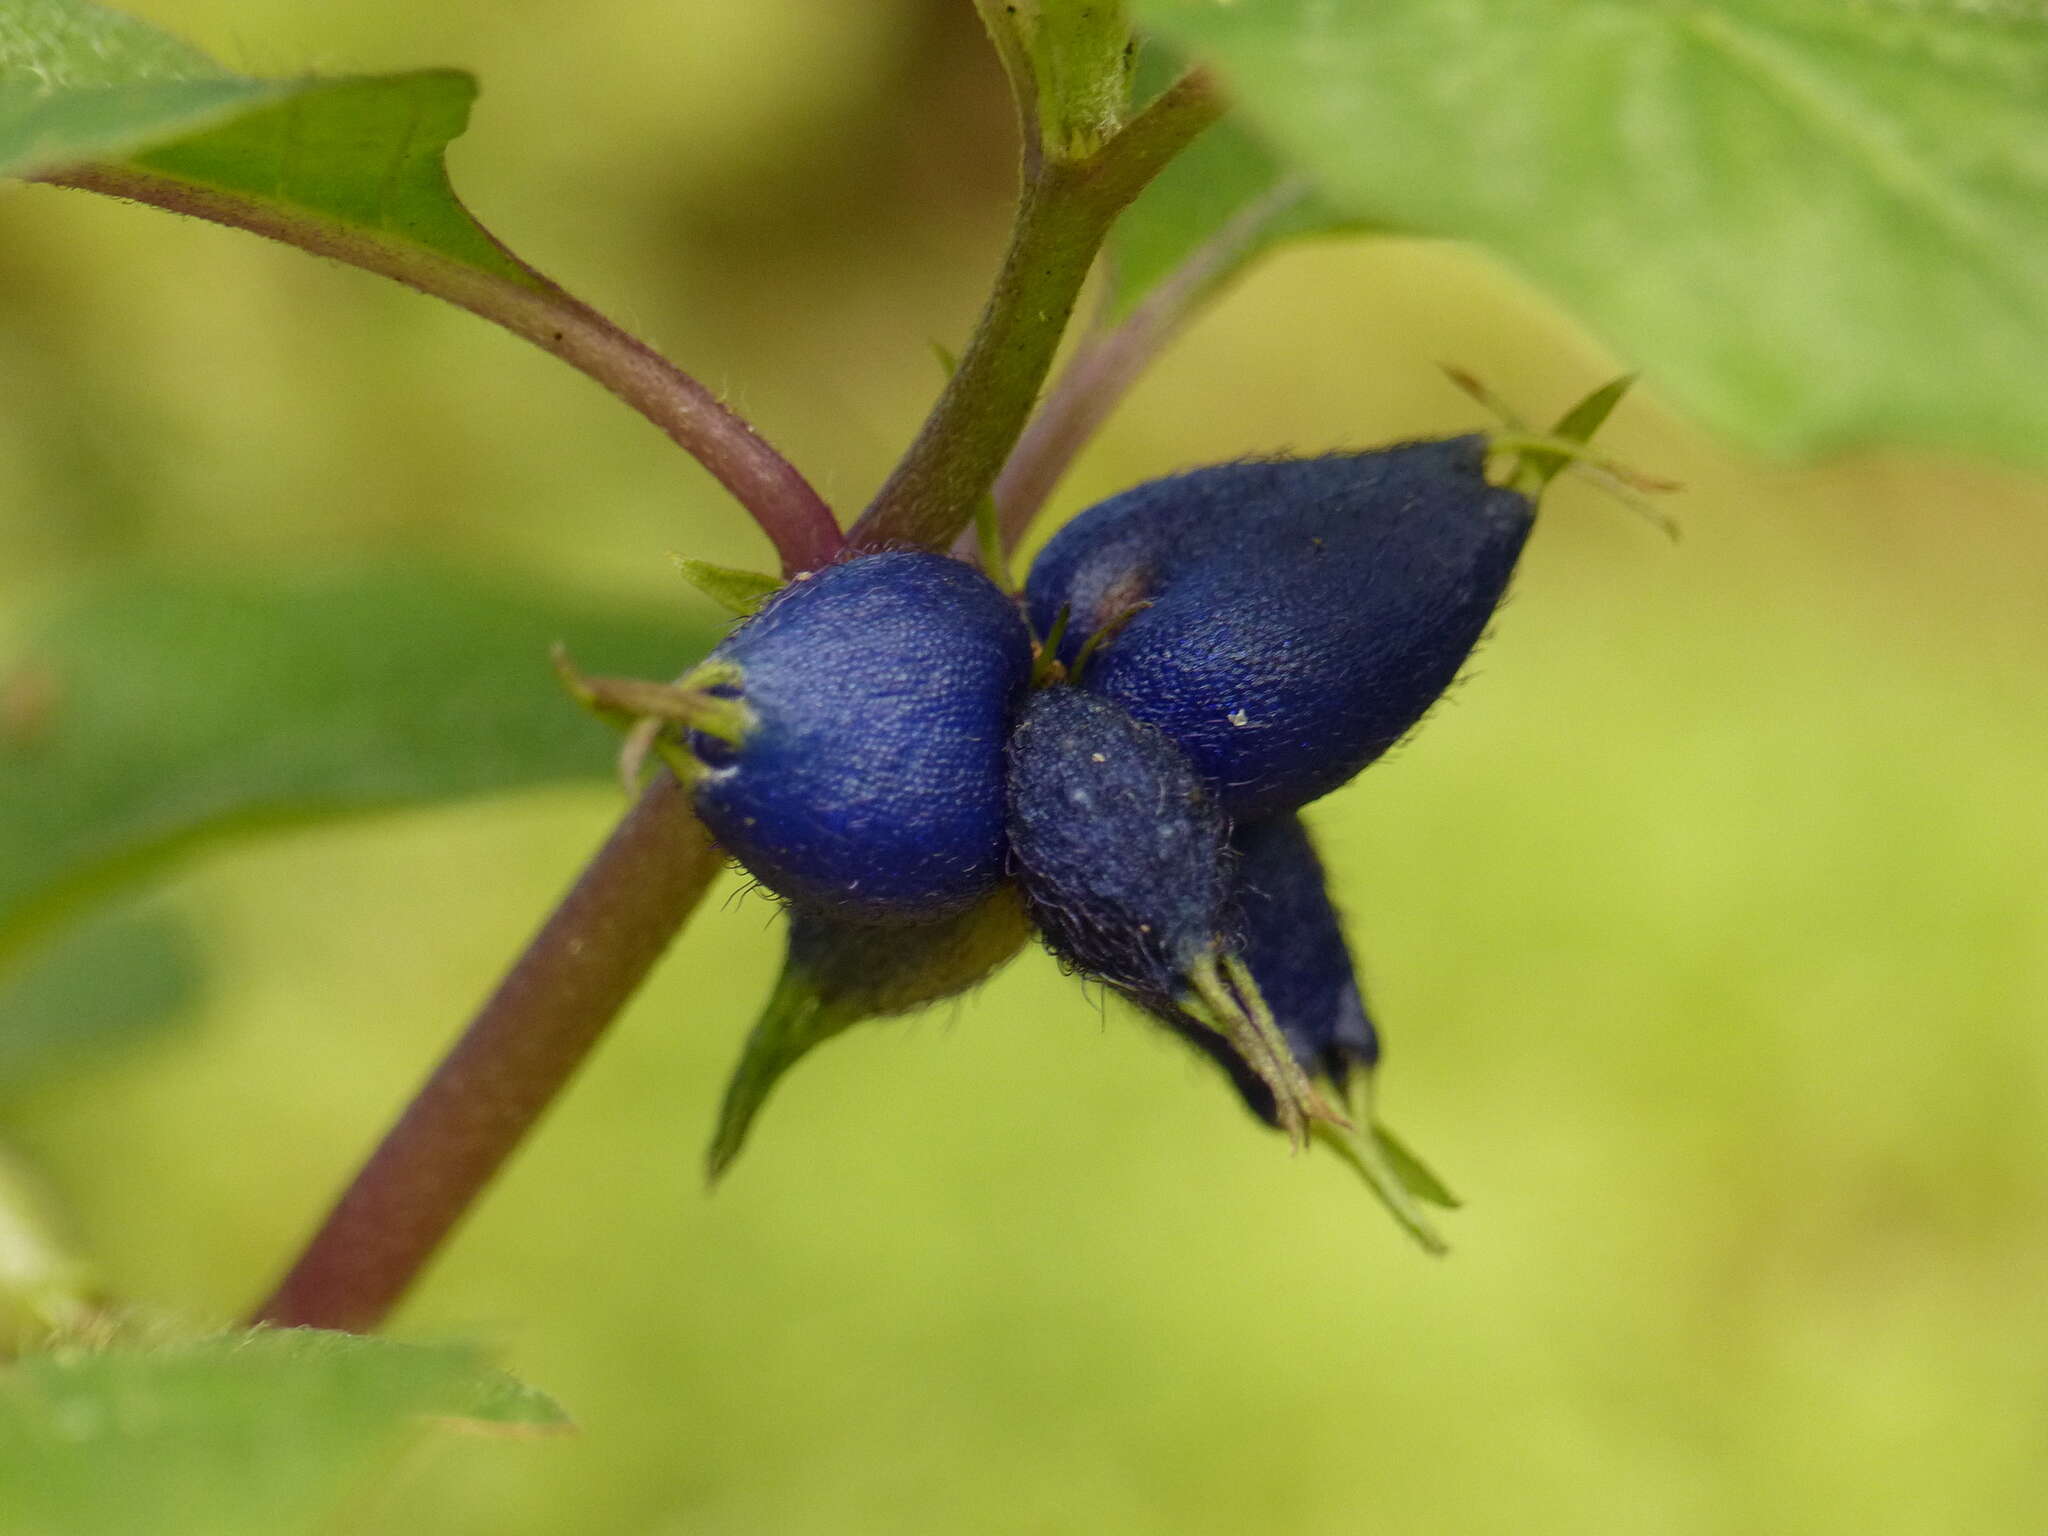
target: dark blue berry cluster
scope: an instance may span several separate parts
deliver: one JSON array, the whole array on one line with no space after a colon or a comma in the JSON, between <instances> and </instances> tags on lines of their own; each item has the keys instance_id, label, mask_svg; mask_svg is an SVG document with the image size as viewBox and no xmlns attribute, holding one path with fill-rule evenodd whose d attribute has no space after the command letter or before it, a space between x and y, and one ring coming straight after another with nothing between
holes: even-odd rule
<instances>
[{"instance_id":1,"label":"dark blue berry cluster","mask_svg":"<svg viewBox=\"0 0 2048 1536\"><path fill-rule=\"evenodd\" d=\"M1020 605L974 567L935 552L891 551L852 557L782 587L676 686L629 685L610 702L657 717L700 815L726 850L789 908L789 952L781 980L731 1082L709 1159L714 1176L732 1160L774 1082L817 1043L861 1020L908 1012L975 986L1037 933L1067 968L1114 990L1216 1061L1260 1120L1339 1151L1425 1246L1440 1247L1422 1207L1453 1203L1438 1180L1376 1121L1370 1086L1381 1048L1301 807L1345 783L1409 733L1455 678L1499 606L1534 521L1536 495L1574 450L1563 438L1524 438L1508 485L1487 476L1502 438L1469 435L1355 453L1226 463L1146 483L1085 511L1049 542L1031 569Z\"/></svg>"}]
</instances>

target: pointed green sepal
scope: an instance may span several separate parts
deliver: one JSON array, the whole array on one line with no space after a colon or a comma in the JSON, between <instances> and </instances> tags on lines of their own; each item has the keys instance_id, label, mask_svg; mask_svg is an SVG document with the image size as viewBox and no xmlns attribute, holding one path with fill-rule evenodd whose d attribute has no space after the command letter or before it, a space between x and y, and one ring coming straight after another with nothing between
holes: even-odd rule
<instances>
[{"instance_id":1,"label":"pointed green sepal","mask_svg":"<svg viewBox=\"0 0 2048 1536\"><path fill-rule=\"evenodd\" d=\"M1569 409L1551 429L1551 435L1571 442L1588 443L1612 413L1615 408L1637 381L1638 376L1634 373L1621 375L1592 391Z\"/></svg>"},{"instance_id":2,"label":"pointed green sepal","mask_svg":"<svg viewBox=\"0 0 2048 1536\"><path fill-rule=\"evenodd\" d=\"M1597 388L1572 406L1548 433L1537 433L1506 417L1507 432L1494 439L1494 448L1517 453L1508 475L1507 483L1536 503L1555 477L1575 463L1586 463L1619 475L1625 483L1641 479L1589 454L1587 445L1635 382L1635 375L1622 375ZM1663 482L1641 482L1637 489L1664 489Z\"/></svg>"},{"instance_id":3,"label":"pointed green sepal","mask_svg":"<svg viewBox=\"0 0 2048 1536\"><path fill-rule=\"evenodd\" d=\"M710 735L735 747L742 746L759 721L744 699L726 692L741 687L745 673L736 663L720 660L706 661L674 683L625 678L588 676L577 669L564 648L558 645L551 655L558 676L571 697L597 717L628 731L651 719Z\"/></svg>"},{"instance_id":4,"label":"pointed green sepal","mask_svg":"<svg viewBox=\"0 0 2048 1536\"><path fill-rule=\"evenodd\" d=\"M1101 648L1114 639L1132 620L1152 606L1150 598L1132 603L1089 635L1077 654L1071 670L1071 681L1079 685L1089 664Z\"/></svg>"},{"instance_id":5,"label":"pointed green sepal","mask_svg":"<svg viewBox=\"0 0 2048 1536\"><path fill-rule=\"evenodd\" d=\"M744 672L737 664L718 660L705 662L675 683L584 675L574 664L565 648L557 644L551 657L561 685L582 708L624 734L618 760L619 781L629 795L637 792L649 757L659 757L683 785L692 784L703 766L681 738L680 731L700 731L736 747L741 746L759 721L744 699L729 695L743 683Z\"/></svg>"},{"instance_id":6,"label":"pointed green sepal","mask_svg":"<svg viewBox=\"0 0 2048 1536\"><path fill-rule=\"evenodd\" d=\"M739 663L712 658L686 673L664 694L647 695L652 702L667 696L674 713L665 713L660 707L647 708L642 713L672 720L690 730L708 735L734 747L743 746L760 721L752 709L738 693L744 688L745 674Z\"/></svg>"},{"instance_id":7,"label":"pointed green sepal","mask_svg":"<svg viewBox=\"0 0 2048 1536\"><path fill-rule=\"evenodd\" d=\"M1527 423L1509 403L1476 375L1456 365L1441 362L1437 365L1453 386L1476 402L1504 426L1518 432L1530 430Z\"/></svg>"},{"instance_id":8,"label":"pointed green sepal","mask_svg":"<svg viewBox=\"0 0 2048 1536\"><path fill-rule=\"evenodd\" d=\"M1314 1136L1355 1169L1398 1224L1427 1252L1438 1257L1448 1252L1448 1246L1423 1209L1422 1202L1452 1208L1459 1204L1439 1178L1402 1143L1379 1125L1373 1113L1370 1082L1361 1074L1350 1095L1351 1125L1342 1128L1322 1122L1313 1127Z\"/></svg>"},{"instance_id":9,"label":"pointed green sepal","mask_svg":"<svg viewBox=\"0 0 2048 1536\"><path fill-rule=\"evenodd\" d=\"M1442 1209L1452 1210L1462 1208L1462 1202L1444 1183L1438 1175L1384 1125L1374 1122L1370 1129L1387 1161L1408 1190L1418 1198Z\"/></svg>"},{"instance_id":10,"label":"pointed green sepal","mask_svg":"<svg viewBox=\"0 0 2048 1536\"><path fill-rule=\"evenodd\" d=\"M830 1006L815 979L792 962L786 962L769 1000L746 1041L743 1053L727 1084L714 1133L706 1155L706 1181L715 1184L741 1150L755 1118L778 1080L811 1049L859 1020L844 1009Z\"/></svg>"},{"instance_id":11,"label":"pointed green sepal","mask_svg":"<svg viewBox=\"0 0 2048 1536\"><path fill-rule=\"evenodd\" d=\"M1549 486L1567 468L1587 476L1618 500L1675 540L1679 531L1675 521L1644 499L1647 495L1680 490L1678 483L1646 474L1594 453L1589 443L1637 379L1634 374L1621 375L1590 392L1571 407L1548 433L1530 428L1509 405L1476 377L1451 365L1440 365L1452 384L1493 413L1505 429L1486 434L1488 453L1512 456L1496 482L1523 495L1535 507Z\"/></svg>"},{"instance_id":12,"label":"pointed green sepal","mask_svg":"<svg viewBox=\"0 0 2048 1536\"><path fill-rule=\"evenodd\" d=\"M903 1015L969 990L995 972L1023 947L1031 928L1015 888L1005 884L964 913L933 923L884 928L847 923L791 909L789 947L782 972L730 1078L707 1156L707 1178L715 1183L738 1155L762 1106L783 1076L816 1046L863 1021Z\"/></svg>"},{"instance_id":13,"label":"pointed green sepal","mask_svg":"<svg viewBox=\"0 0 2048 1536\"><path fill-rule=\"evenodd\" d=\"M1226 1039L1239 1056L1272 1092L1279 1126L1297 1149L1306 1145L1311 1124L1326 1124L1349 1132L1352 1123L1327 1100L1294 1057L1248 967L1234 952L1222 949L1204 957L1187 973L1191 991L1175 1001L1178 1009Z\"/></svg>"},{"instance_id":14,"label":"pointed green sepal","mask_svg":"<svg viewBox=\"0 0 2048 1536\"><path fill-rule=\"evenodd\" d=\"M675 555L675 562L679 571L701 594L737 616L750 618L775 593L785 585L781 577L742 568L725 566Z\"/></svg>"},{"instance_id":15,"label":"pointed green sepal","mask_svg":"<svg viewBox=\"0 0 2048 1536\"><path fill-rule=\"evenodd\" d=\"M1058 659L1058 654L1071 618L1071 607L1063 603L1058 611L1048 633L1038 645L1029 682L1029 688L1036 689L1052 685L1065 677L1065 669Z\"/></svg>"}]
</instances>

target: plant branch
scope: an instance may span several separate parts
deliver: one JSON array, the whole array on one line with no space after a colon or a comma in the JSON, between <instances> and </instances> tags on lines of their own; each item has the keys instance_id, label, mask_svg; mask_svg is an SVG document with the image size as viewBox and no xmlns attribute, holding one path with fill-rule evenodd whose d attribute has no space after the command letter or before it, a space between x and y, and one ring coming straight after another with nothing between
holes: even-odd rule
<instances>
[{"instance_id":1,"label":"plant branch","mask_svg":"<svg viewBox=\"0 0 2048 1536\"><path fill-rule=\"evenodd\" d=\"M400 1301L442 1244L591 1051L699 901L723 861L675 780L664 772L653 780L354 1179L252 1323L372 1331Z\"/></svg>"},{"instance_id":2,"label":"plant branch","mask_svg":"<svg viewBox=\"0 0 2048 1536\"><path fill-rule=\"evenodd\" d=\"M239 228L387 277L471 311L548 351L606 387L698 460L751 514L775 544L787 575L821 566L837 556L845 541L828 507L797 470L707 388L645 344L505 251L532 279L524 283L477 268L415 245L224 190L131 166L95 163L33 178L48 184L96 192Z\"/></svg>"},{"instance_id":3,"label":"plant branch","mask_svg":"<svg viewBox=\"0 0 2048 1536\"><path fill-rule=\"evenodd\" d=\"M1273 223L1307 197L1311 185L1302 178L1287 178L1240 210L1160 283L1116 326L1096 328L1077 348L1020 437L993 488L1004 553L1013 553L1061 478L1144 372L1223 282L1233 274ZM976 553L965 535L954 550L963 559Z\"/></svg>"},{"instance_id":4,"label":"plant branch","mask_svg":"<svg viewBox=\"0 0 2048 1536\"><path fill-rule=\"evenodd\" d=\"M1012 237L996 284L962 359L912 445L853 530L850 543L860 550L907 543L943 550L961 532L1018 440L1048 371L1085 278L1115 218L1161 168L1220 115L1226 104L1210 75L1194 69L1154 100L1095 155L1076 161L1025 158L1025 175Z\"/></svg>"}]
</instances>

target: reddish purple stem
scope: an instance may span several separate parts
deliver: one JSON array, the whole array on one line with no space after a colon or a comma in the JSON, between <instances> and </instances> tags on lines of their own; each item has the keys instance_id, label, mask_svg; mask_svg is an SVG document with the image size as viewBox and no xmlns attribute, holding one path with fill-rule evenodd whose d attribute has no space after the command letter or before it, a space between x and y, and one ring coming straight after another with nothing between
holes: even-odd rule
<instances>
[{"instance_id":1,"label":"reddish purple stem","mask_svg":"<svg viewBox=\"0 0 2048 1536\"><path fill-rule=\"evenodd\" d=\"M383 1321L575 1072L700 900L723 860L674 780L664 772L650 784L340 1198L312 1241L251 1321L258 1324L370 1331Z\"/></svg>"}]
</instances>

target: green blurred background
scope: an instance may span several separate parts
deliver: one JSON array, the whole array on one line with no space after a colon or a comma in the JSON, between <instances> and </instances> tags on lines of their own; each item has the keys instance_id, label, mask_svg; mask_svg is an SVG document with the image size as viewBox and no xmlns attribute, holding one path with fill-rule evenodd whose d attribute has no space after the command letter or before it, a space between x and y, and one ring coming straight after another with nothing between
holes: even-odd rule
<instances>
[{"instance_id":1,"label":"green blurred background","mask_svg":"<svg viewBox=\"0 0 2048 1536\"><path fill-rule=\"evenodd\" d=\"M439 1441L350 1530L470 1532L2038 1532L2048 1502L2048 781L2048 490L1984 467L1883 455L1802 473L1753 465L1658 410L1653 379L1607 438L1618 457L1686 482L1678 546L1581 486L1556 495L1493 642L1415 743L1313 812L1388 1036L1386 1111L1468 1199L1444 1263L1417 1255L1332 1159L1288 1157L1183 1050L1030 957L965 1005L848 1037L792 1077L727 1186L707 1197L697 1171L719 1087L778 958L770 905L717 897L401 1318L402 1334L480 1337L577 1416L582 1435L545 1444ZM520 251L722 388L844 508L878 483L938 382L929 343L962 341L1005 229L1012 154L1007 105L967 0L679 0L672 5L151 0L129 6L254 72L469 66L486 89L453 170L471 206ZM459 312L247 237L63 192L0 190L0 647L98 572L138 561L265 572L392 554L506 568L587 599L688 613L667 553L764 565L767 547L697 468L581 378ZM204 1003L148 1042L0 1098L0 1135L48 1170L119 1289L205 1319L253 1299L619 809L594 728L589 785L352 825L213 855L147 897L203 939ZM1231 292L1137 392L1058 497L1057 516L1143 477L1247 452L1356 446L1480 424L1434 365L1455 360L1541 416L1604 377L1614 362L1496 268L1439 245L1339 241L1286 252Z\"/></svg>"}]
</instances>

